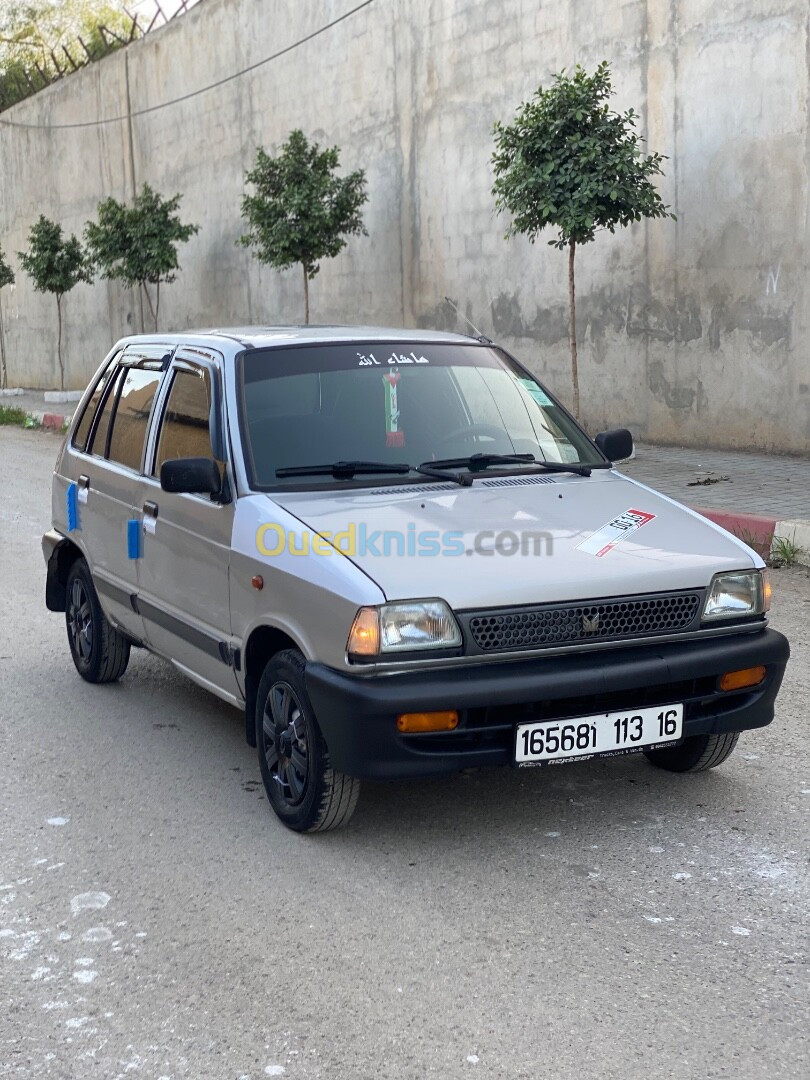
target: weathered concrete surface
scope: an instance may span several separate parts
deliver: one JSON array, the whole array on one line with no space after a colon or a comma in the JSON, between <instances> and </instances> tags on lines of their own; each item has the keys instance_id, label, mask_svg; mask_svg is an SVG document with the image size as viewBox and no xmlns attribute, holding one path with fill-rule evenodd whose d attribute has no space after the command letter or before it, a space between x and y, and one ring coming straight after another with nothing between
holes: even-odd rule
<instances>
[{"instance_id":1,"label":"weathered concrete surface","mask_svg":"<svg viewBox=\"0 0 810 1080\"><path fill-rule=\"evenodd\" d=\"M0 455L8 477L0 520L0 1076L14 1080L256 1080L282 1075L288 1080L540 1080L696 1080L795 1080L806 1073L810 1024L807 972L810 640L808 572L775 572L773 624L790 637L794 651L773 726L747 734L724 767L690 778L655 771L639 756L521 774L507 769L437 782L365 786L355 818L346 831L320 837L296 837L276 822L263 797L255 751L245 746L241 716L155 659L136 652L120 685L91 688L72 669L62 617L46 613L39 536L49 523L50 476L58 441L46 434L0 429Z\"/></svg>"},{"instance_id":2,"label":"weathered concrete surface","mask_svg":"<svg viewBox=\"0 0 810 1080\"><path fill-rule=\"evenodd\" d=\"M442 298L448 294L479 325L544 374L565 397L569 394L564 256L543 244L503 240L505 222L494 217L489 163L493 120L506 120L541 81L563 66L612 61L619 108L636 107L650 146L670 155L662 192L679 217L604 235L578 255L583 413L591 429L625 422L644 440L803 452L810 450L810 118L810 20L805 0L626 0L622 3L520 0L376 0L372 5L318 38L239 79L169 108L98 128L42 131L0 127L0 236L7 251L16 252L39 211L79 232L103 196L125 197L146 180L167 194L183 191L183 214L203 229L182 251L182 278L164 294L163 326L299 320L302 310L300 274L263 270L236 244L243 177L259 143L274 150L294 126L342 148L344 166L367 168L371 198L366 215L369 234L323 268L312 288L313 319L462 327ZM3 114L17 123L63 124L147 109L228 75L279 50L353 7L352 1L206 0L181 20ZM66 351L70 385L81 386L115 336L139 328L139 305L115 284L78 288L66 301ZM55 383L52 299L35 295L22 274L16 287L2 293L11 382L45 386Z\"/></svg>"}]
</instances>

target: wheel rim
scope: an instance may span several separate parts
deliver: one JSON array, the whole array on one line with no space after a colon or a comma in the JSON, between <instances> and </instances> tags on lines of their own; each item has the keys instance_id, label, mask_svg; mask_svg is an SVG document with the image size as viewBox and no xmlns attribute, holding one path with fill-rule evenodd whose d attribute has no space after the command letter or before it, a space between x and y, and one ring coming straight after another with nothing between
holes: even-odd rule
<instances>
[{"instance_id":1,"label":"wheel rim","mask_svg":"<svg viewBox=\"0 0 810 1080\"><path fill-rule=\"evenodd\" d=\"M287 682L277 682L271 686L264 708L263 719L263 753L274 790L280 802L291 808L300 805L306 795L308 782L309 744L306 725L300 703L294 689Z\"/></svg>"},{"instance_id":2,"label":"wheel rim","mask_svg":"<svg viewBox=\"0 0 810 1080\"><path fill-rule=\"evenodd\" d=\"M93 643L92 612L89 595L83 583L78 578L73 580L68 611L68 630L73 648L76 655L85 661L89 660Z\"/></svg>"}]
</instances>

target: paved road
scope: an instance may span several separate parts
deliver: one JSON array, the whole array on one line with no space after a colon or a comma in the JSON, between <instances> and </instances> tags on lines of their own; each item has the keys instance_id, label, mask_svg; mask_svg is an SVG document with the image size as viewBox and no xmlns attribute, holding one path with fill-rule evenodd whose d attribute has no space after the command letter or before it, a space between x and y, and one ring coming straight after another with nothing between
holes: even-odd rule
<instances>
[{"instance_id":1,"label":"paved road","mask_svg":"<svg viewBox=\"0 0 810 1080\"><path fill-rule=\"evenodd\" d=\"M58 440L42 433L0 430L4 490L0 518L0 1075L17 1078L224 1080L286 1078L522 1078L650 1080L793 1078L806 1074L810 1022L807 979L810 644L810 579L806 571L777 573L773 623L791 636L795 654L773 728L746 736L725 768L690 779L656 772L639 757L522 774L504 770L430 783L366 786L354 822L344 833L301 839L277 825L262 794L254 753L243 742L241 717L155 659L138 653L120 686L85 686L71 668L61 617L45 613L39 539L49 516L49 472Z\"/></svg>"}]
</instances>

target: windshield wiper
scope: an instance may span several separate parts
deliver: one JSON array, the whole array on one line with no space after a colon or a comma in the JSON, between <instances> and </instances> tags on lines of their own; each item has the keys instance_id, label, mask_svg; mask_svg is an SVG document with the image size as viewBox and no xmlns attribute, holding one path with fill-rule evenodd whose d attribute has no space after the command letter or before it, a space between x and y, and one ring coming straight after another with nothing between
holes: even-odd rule
<instances>
[{"instance_id":1,"label":"windshield wiper","mask_svg":"<svg viewBox=\"0 0 810 1080\"><path fill-rule=\"evenodd\" d=\"M390 473L402 475L414 472L468 486L472 484L472 476L443 471L439 468L433 467L431 463L415 466L405 463L392 463L358 460L336 461L330 464L284 467L275 470L275 476L279 478L328 475L338 479L350 480L357 474L379 474Z\"/></svg>"},{"instance_id":2,"label":"windshield wiper","mask_svg":"<svg viewBox=\"0 0 810 1080\"><path fill-rule=\"evenodd\" d=\"M479 453L466 458L443 459L438 461L427 463L437 469L458 468L466 468L473 473L487 468L491 465L506 464L529 465L551 472L570 472L584 476L590 476L592 466L581 463L554 462L536 459L533 454L487 454Z\"/></svg>"},{"instance_id":3,"label":"windshield wiper","mask_svg":"<svg viewBox=\"0 0 810 1080\"><path fill-rule=\"evenodd\" d=\"M331 475L337 479L350 479L359 473L371 474L378 473L387 473L406 474L412 471L412 466L406 463L390 463L373 461L353 460L335 462L330 464L285 467L274 470L277 478L301 476Z\"/></svg>"}]
</instances>

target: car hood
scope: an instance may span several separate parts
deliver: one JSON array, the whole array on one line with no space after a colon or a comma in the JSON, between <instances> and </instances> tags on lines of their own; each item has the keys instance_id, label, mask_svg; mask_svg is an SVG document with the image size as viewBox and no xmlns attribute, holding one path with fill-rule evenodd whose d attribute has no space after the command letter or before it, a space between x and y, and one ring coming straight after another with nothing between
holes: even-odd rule
<instances>
[{"instance_id":1,"label":"car hood","mask_svg":"<svg viewBox=\"0 0 810 1080\"><path fill-rule=\"evenodd\" d=\"M326 534L390 599L441 597L457 610L575 600L707 586L715 573L764 565L757 555L741 541L691 510L610 469L583 477L565 474L478 478L470 488L443 483L319 492L274 493L269 497L315 533Z\"/></svg>"}]
</instances>

